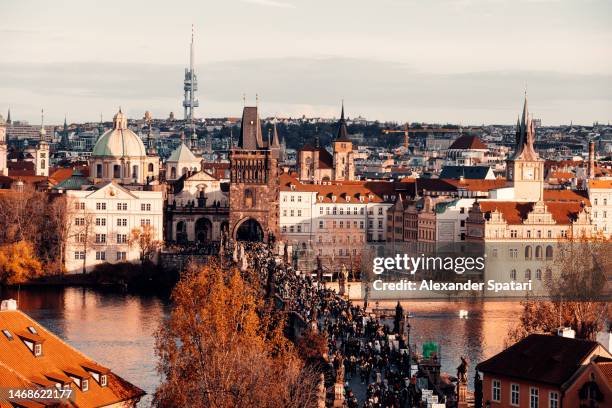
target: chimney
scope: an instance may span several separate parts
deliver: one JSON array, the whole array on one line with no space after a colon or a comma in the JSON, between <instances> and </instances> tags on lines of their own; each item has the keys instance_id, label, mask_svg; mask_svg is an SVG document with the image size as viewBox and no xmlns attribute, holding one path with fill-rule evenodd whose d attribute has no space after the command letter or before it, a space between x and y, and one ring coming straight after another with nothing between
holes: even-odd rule
<instances>
[{"instance_id":1,"label":"chimney","mask_svg":"<svg viewBox=\"0 0 612 408\"><path fill-rule=\"evenodd\" d=\"M570 338L574 339L575 337L575 331L569 327L559 327L557 330L557 335L560 337Z\"/></svg>"},{"instance_id":2,"label":"chimney","mask_svg":"<svg viewBox=\"0 0 612 408\"><path fill-rule=\"evenodd\" d=\"M18 310L17 309L17 301L13 299L6 299L8 300L3 300L0 304L0 311Z\"/></svg>"},{"instance_id":3,"label":"chimney","mask_svg":"<svg viewBox=\"0 0 612 408\"><path fill-rule=\"evenodd\" d=\"M595 176L595 146L594 141L591 140L589 143L589 147L588 166L588 171L587 178L592 180Z\"/></svg>"}]
</instances>

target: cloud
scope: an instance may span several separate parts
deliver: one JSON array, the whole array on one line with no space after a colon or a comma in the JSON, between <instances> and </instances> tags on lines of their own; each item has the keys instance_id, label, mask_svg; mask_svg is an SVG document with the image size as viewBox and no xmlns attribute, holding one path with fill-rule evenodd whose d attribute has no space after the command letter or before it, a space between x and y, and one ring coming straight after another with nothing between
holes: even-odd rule
<instances>
[{"instance_id":1,"label":"cloud","mask_svg":"<svg viewBox=\"0 0 612 408\"><path fill-rule=\"evenodd\" d=\"M295 5L293 4L282 1L274 0L241 0L242 2L254 4L264 6L270 7L287 8L295 8Z\"/></svg>"},{"instance_id":2,"label":"cloud","mask_svg":"<svg viewBox=\"0 0 612 408\"><path fill-rule=\"evenodd\" d=\"M520 109L525 82L529 85L530 104L533 112L547 123L607 121L612 110L612 75L596 74L578 74L548 71L514 70L440 74L417 71L409 65L396 62L359 58L323 57L266 58L209 63L197 67L200 105L198 112L205 116L239 116L242 105L242 95L246 93L248 102L254 103L255 93L259 94L261 108L265 115L326 115L338 111L341 98L345 100L349 114L384 120L449 121L478 124L485 123L512 123ZM167 115L168 111L181 112L183 66L130 63L76 63L48 64L0 64L0 109L11 104L35 121L41 106L51 115L54 108L60 120L66 111L74 121L97 117L102 110L107 115L120 104L140 116L147 108L157 115Z\"/></svg>"}]
</instances>

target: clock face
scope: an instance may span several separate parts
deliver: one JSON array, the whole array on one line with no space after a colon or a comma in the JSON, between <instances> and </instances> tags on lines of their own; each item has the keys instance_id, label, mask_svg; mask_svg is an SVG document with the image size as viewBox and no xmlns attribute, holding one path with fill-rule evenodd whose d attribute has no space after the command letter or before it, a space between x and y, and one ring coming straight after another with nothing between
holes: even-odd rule
<instances>
[{"instance_id":1,"label":"clock face","mask_svg":"<svg viewBox=\"0 0 612 408\"><path fill-rule=\"evenodd\" d=\"M523 172L524 175L524 179L528 180L532 180L534 177L534 169L532 168L525 168Z\"/></svg>"}]
</instances>

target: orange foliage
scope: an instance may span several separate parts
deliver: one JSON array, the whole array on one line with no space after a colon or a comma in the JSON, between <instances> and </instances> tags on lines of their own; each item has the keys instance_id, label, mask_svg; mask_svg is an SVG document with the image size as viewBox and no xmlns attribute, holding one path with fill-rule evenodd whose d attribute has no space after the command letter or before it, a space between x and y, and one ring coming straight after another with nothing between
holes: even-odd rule
<instances>
[{"instance_id":1,"label":"orange foliage","mask_svg":"<svg viewBox=\"0 0 612 408\"><path fill-rule=\"evenodd\" d=\"M0 283L7 284L13 284L22 283L41 275L42 271L42 266L40 262L36 257L32 244L26 241L19 241L14 243L6 244L0 246Z\"/></svg>"}]
</instances>

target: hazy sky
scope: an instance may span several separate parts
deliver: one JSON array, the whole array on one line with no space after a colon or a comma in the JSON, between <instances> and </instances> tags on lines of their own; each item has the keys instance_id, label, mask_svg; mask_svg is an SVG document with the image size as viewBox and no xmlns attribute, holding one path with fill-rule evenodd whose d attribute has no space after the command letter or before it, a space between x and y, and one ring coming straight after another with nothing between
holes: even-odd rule
<instances>
[{"instance_id":1,"label":"hazy sky","mask_svg":"<svg viewBox=\"0 0 612 408\"><path fill-rule=\"evenodd\" d=\"M101 113L108 120L120 105L131 117L141 117L146 109L156 117L166 117L170 111L182 118L182 79L188 59L191 24L196 26L196 67L200 85L198 117L240 116L243 92L251 104L258 92L262 115L304 115L338 116L340 101L344 97L347 115L386 120L468 123L513 123L520 111L524 88L527 83L531 111L546 124L606 122L612 120L612 1L606 0L207 0L184 1L130 0L97 2L78 0L0 0L0 114L10 106L14 118L39 123L41 107L49 123L62 123L65 113L70 121L98 120Z\"/></svg>"}]
</instances>

